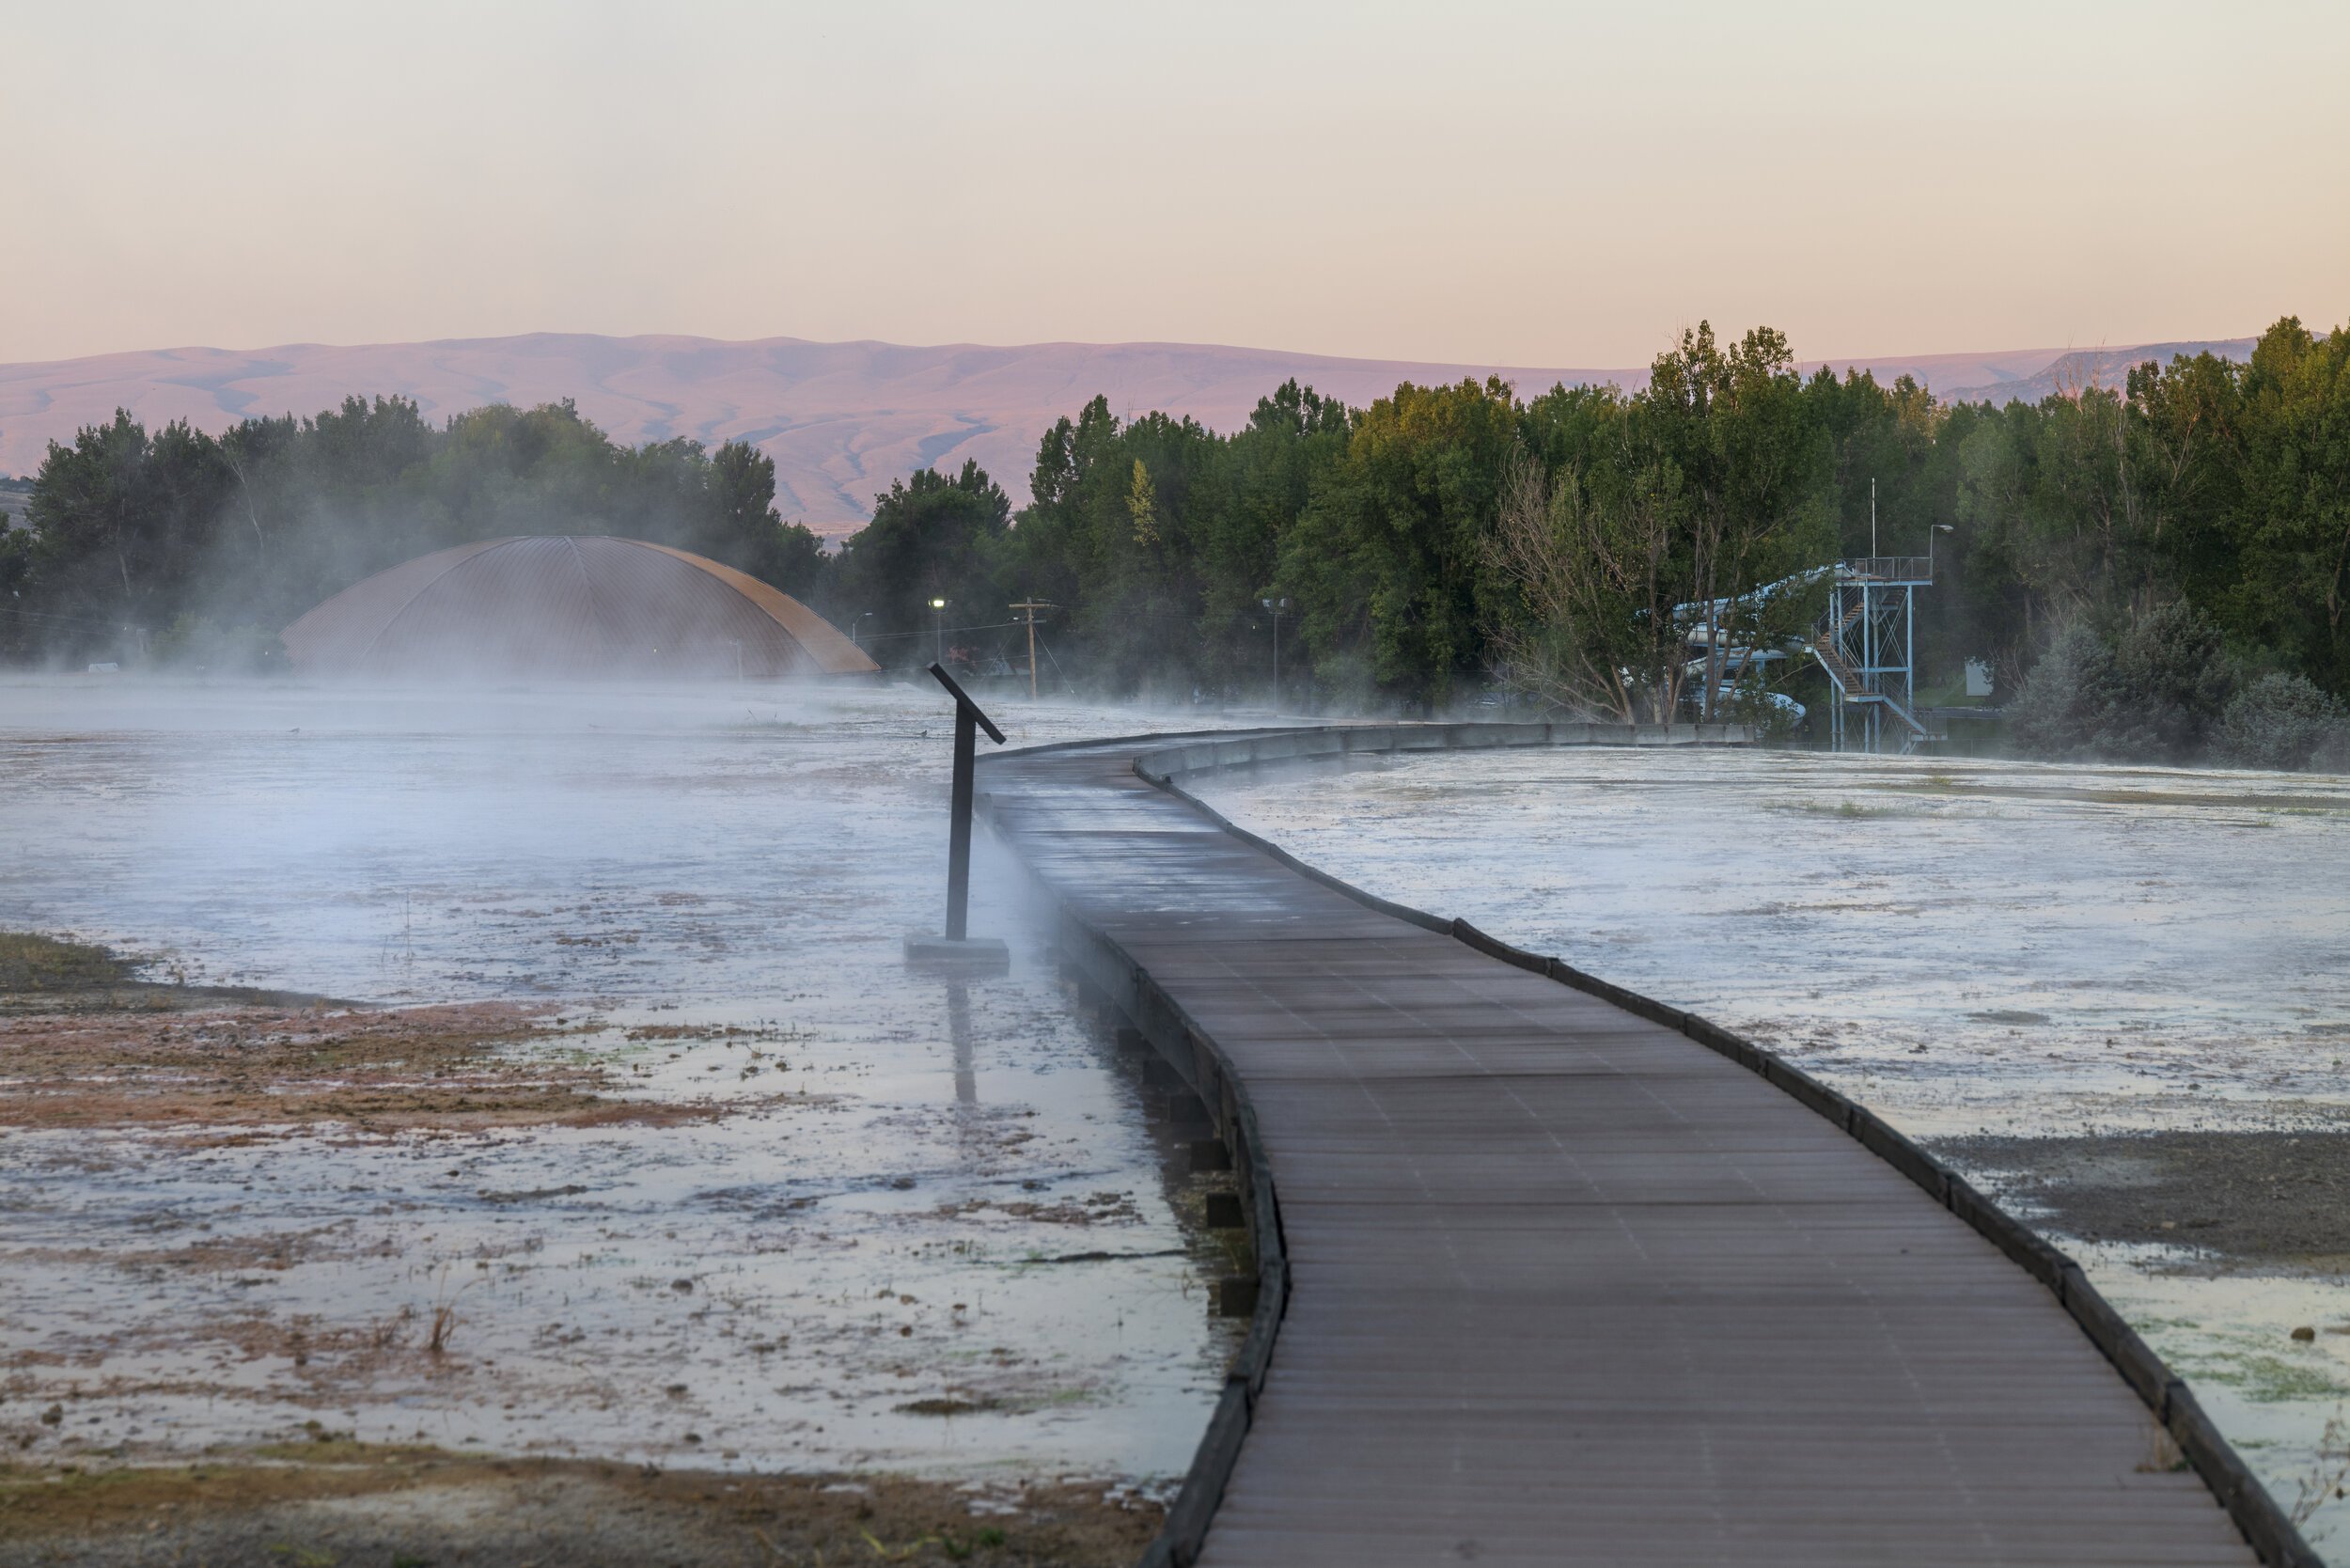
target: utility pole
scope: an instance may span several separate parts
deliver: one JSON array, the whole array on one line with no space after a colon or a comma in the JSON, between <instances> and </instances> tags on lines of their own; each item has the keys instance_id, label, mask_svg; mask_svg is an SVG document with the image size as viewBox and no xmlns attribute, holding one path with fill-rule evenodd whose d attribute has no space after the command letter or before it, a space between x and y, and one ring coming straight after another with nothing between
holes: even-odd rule
<instances>
[{"instance_id":1,"label":"utility pole","mask_svg":"<svg viewBox=\"0 0 2350 1568\"><path fill-rule=\"evenodd\" d=\"M1292 603L1288 597L1275 598L1268 597L1261 600L1261 604L1271 613L1273 624L1273 708L1277 714L1281 698L1279 635L1280 617Z\"/></svg>"},{"instance_id":2,"label":"utility pole","mask_svg":"<svg viewBox=\"0 0 2350 1568\"><path fill-rule=\"evenodd\" d=\"M1037 611L1059 607L1052 604L1030 599L1009 605L1010 609L1023 613L1027 635L1028 653L1028 672L1030 676L1032 701L1038 698L1037 647L1035 627Z\"/></svg>"}]
</instances>

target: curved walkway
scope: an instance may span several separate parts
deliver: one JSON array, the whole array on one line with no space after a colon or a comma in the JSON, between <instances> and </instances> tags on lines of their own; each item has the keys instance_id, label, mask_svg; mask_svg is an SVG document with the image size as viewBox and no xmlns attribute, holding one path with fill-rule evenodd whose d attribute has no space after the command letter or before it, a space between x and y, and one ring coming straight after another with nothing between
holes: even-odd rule
<instances>
[{"instance_id":1,"label":"curved walkway","mask_svg":"<svg viewBox=\"0 0 2350 1568\"><path fill-rule=\"evenodd\" d=\"M1211 1564L2140 1564L2314 1563L2191 1401L2068 1263L1867 1113L1722 1031L1452 926L1344 889L1146 776L1304 752L1571 741L1577 727L1487 726L1147 739L998 755L981 764L982 809L1060 909L1062 953L1197 1089L1238 1164L1261 1269L1252 1334L1153 1559Z\"/></svg>"}]
</instances>

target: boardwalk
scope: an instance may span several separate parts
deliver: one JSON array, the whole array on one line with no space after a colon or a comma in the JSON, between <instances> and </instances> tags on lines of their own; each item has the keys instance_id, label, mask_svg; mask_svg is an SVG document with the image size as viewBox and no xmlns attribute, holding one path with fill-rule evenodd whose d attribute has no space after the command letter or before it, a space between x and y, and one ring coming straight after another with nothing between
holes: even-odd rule
<instances>
[{"instance_id":1,"label":"boardwalk","mask_svg":"<svg viewBox=\"0 0 2350 1568\"><path fill-rule=\"evenodd\" d=\"M1894 1168L1777 1087L1674 1030L1355 901L1283 865L1133 772L1140 743L991 759L979 776L990 821L1074 921L1149 978L1246 1089L1277 1198L1291 1291L1267 1372L1198 1560L1214 1565L1386 1564L2248 1564L2259 1560L2201 1475L2181 1466L2147 1407L2047 1289Z\"/></svg>"}]
</instances>

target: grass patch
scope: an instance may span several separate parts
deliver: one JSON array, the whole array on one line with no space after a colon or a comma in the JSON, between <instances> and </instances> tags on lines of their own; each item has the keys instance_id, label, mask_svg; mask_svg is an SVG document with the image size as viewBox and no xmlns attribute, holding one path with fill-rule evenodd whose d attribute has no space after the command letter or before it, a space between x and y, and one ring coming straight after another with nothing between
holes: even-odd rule
<instances>
[{"instance_id":1,"label":"grass patch","mask_svg":"<svg viewBox=\"0 0 2350 1568\"><path fill-rule=\"evenodd\" d=\"M73 994L106 989L131 980L137 964L102 946L64 940L34 933L0 932L0 992L22 994Z\"/></svg>"},{"instance_id":2,"label":"grass patch","mask_svg":"<svg viewBox=\"0 0 2350 1568\"><path fill-rule=\"evenodd\" d=\"M2350 1396L2350 1390L2312 1361L2291 1360L2268 1352L2236 1352L2196 1357L2195 1375L2232 1388L2253 1403L2320 1401Z\"/></svg>"},{"instance_id":3,"label":"grass patch","mask_svg":"<svg viewBox=\"0 0 2350 1568\"><path fill-rule=\"evenodd\" d=\"M2339 816L2350 809L2350 799L2325 795L2207 792L2106 787L1962 782L1942 775L1931 775L1919 781L1888 781L1875 787L1897 793L2107 805L2235 808L2318 816Z\"/></svg>"},{"instance_id":4,"label":"grass patch","mask_svg":"<svg viewBox=\"0 0 2350 1568\"><path fill-rule=\"evenodd\" d=\"M1020 1487L1008 1518L975 1520L959 1484L881 1473L762 1475L571 1460L447 1453L315 1438L282 1450L243 1450L190 1465L86 1469L0 1465L0 1536L10 1560L82 1561L102 1545L112 1560L370 1564L412 1568L457 1562L710 1561L828 1564L889 1561L933 1568L945 1562L1018 1562L1028 1568L1066 1568L1135 1560L1157 1528L1162 1510L1143 1498L1105 1497L1100 1482L1044 1482ZM459 1497L462 1505L396 1506L400 1549L360 1540L330 1514L286 1513L289 1505L413 1492ZM318 1463L331 1453L357 1462Z\"/></svg>"},{"instance_id":5,"label":"grass patch","mask_svg":"<svg viewBox=\"0 0 2350 1568\"><path fill-rule=\"evenodd\" d=\"M1778 803L1771 808L1806 815L1844 820L1874 819L1916 814L1887 807L1871 807L1849 801L1833 804L1814 801Z\"/></svg>"},{"instance_id":6,"label":"grass patch","mask_svg":"<svg viewBox=\"0 0 2350 1568\"><path fill-rule=\"evenodd\" d=\"M2288 1401L2310 1401L2350 1396L2350 1390L2318 1366L2289 1361L2273 1355L2260 1354L2243 1357L2248 1379L2243 1386L2247 1397L2257 1403L2279 1403Z\"/></svg>"},{"instance_id":7,"label":"grass patch","mask_svg":"<svg viewBox=\"0 0 2350 1568\"><path fill-rule=\"evenodd\" d=\"M345 1433L333 1433L321 1430L306 1439L259 1446L248 1450L252 1456L268 1460L310 1465L377 1465L394 1466L408 1465L462 1461L468 1456L430 1444L391 1444L359 1441Z\"/></svg>"},{"instance_id":8,"label":"grass patch","mask_svg":"<svg viewBox=\"0 0 2350 1568\"><path fill-rule=\"evenodd\" d=\"M952 1398L925 1398L894 1406L899 1413L946 1418L999 1411L1005 1407L994 1399L966 1400Z\"/></svg>"}]
</instances>

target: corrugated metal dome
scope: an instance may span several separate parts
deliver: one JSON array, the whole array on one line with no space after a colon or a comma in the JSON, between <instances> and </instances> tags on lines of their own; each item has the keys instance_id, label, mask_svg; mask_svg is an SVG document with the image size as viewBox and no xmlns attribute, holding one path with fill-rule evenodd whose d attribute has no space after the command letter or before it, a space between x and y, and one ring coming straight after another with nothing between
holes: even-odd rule
<instances>
[{"instance_id":1,"label":"corrugated metal dome","mask_svg":"<svg viewBox=\"0 0 2350 1568\"><path fill-rule=\"evenodd\" d=\"M875 663L823 618L762 582L706 557L644 541L602 536L522 536L478 542L423 556L375 574L323 602L286 629L282 638L294 665L305 672L343 675L588 678L615 676L762 677L863 673L877 669Z\"/></svg>"}]
</instances>

